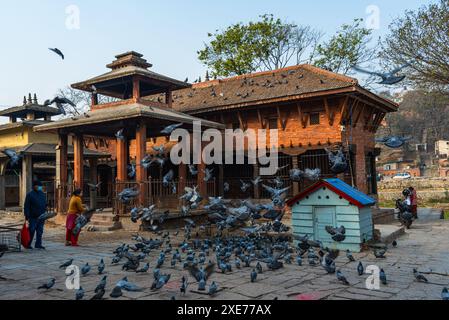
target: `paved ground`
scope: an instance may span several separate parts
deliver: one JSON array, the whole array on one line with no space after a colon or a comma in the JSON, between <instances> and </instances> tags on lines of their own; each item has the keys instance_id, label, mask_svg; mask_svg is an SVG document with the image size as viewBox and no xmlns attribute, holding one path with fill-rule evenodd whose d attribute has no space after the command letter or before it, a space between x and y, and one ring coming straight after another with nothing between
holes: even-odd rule
<instances>
[{"instance_id":1,"label":"paved ground","mask_svg":"<svg viewBox=\"0 0 449 320\"><path fill-rule=\"evenodd\" d=\"M343 254L337 260L337 265L347 277L351 286L346 286L338 282L335 275L328 275L321 266L311 267L306 262L303 266L287 265L279 271L266 271L258 276L256 283L250 283L250 268L235 270L229 274L214 273L210 281L215 281L222 290L213 299L223 300L230 299L290 299L304 298L341 300L348 299L439 299L443 287L449 285L449 220L439 220L439 213L430 209L425 209L420 212L421 217L406 234L399 239L397 248L389 248L385 259L376 259L370 251L355 255L356 259L361 261L365 265L376 265L385 270L388 280L388 286L381 285L380 290L370 291L365 288L366 275L359 277L356 271L358 262L349 263ZM151 292L152 274L123 273L120 266L110 266L112 249L124 242L131 243L129 234L123 233L115 234L112 240L108 241L112 234L104 234L94 237L84 234L84 246L77 248L64 247L61 243L63 238L61 229L54 228L47 230L46 241L47 251L37 250L5 254L0 260L0 276L7 280L0 280L0 299L30 299L37 300L74 299L74 291L65 289L65 273L57 267L70 257L75 259L74 263L81 267L84 263L89 262L94 267L90 274L81 278L81 284L86 291L86 298L92 297L94 289L101 277L94 272L100 258L104 258L107 264L107 273L108 277L107 296L117 281L126 275L130 281L149 289L136 293L124 293L123 299L168 299L174 295L178 299L207 299L211 297L189 291L197 289L197 285L191 281L187 295L183 296L178 295L181 276L188 274L178 265L174 268L170 267L170 257L162 269L162 273L171 273L171 281L159 292ZM39 292L35 289L51 277L55 277L57 281L55 288L45 292ZM414 267L425 273L430 283L416 283L412 271ZM154 252L148 260L153 268L158 252Z\"/></svg>"}]
</instances>

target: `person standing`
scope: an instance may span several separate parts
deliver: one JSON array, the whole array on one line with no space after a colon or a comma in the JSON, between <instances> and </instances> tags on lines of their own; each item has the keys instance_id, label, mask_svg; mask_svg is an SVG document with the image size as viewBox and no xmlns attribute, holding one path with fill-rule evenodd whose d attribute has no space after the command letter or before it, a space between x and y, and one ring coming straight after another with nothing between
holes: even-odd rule
<instances>
[{"instance_id":1,"label":"person standing","mask_svg":"<svg viewBox=\"0 0 449 320\"><path fill-rule=\"evenodd\" d=\"M409 189L411 193L410 197L411 199L411 210L412 214L415 219L418 219L417 208L417 203L418 199L417 198L417 194L416 190L412 187L409 187Z\"/></svg>"},{"instance_id":2,"label":"person standing","mask_svg":"<svg viewBox=\"0 0 449 320\"><path fill-rule=\"evenodd\" d=\"M85 209L82 203L82 189L76 189L73 193L69 203L69 207L66 222L66 246L78 246L78 241L79 233L76 235L73 234L73 230L76 225L76 221L79 215L83 213Z\"/></svg>"},{"instance_id":3,"label":"person standing","mask_svg":"<svg viewBox=\"0 0 449 320\"><path fill-rule=\"evenodd\" d=\"M26 196L24 204L24 212L26 221L27 221L30 234L30 241L27 249L32 249L32 243L35 235L36 236L35 247L37 249L46 249L42 244L42 238L44 230L44 226L45 222L38 219L40 216L46 212L47 206L46 196L43 190L43 184L37 180L33 182L33 190L29 192Z\"/></svg>"}]
</instances>

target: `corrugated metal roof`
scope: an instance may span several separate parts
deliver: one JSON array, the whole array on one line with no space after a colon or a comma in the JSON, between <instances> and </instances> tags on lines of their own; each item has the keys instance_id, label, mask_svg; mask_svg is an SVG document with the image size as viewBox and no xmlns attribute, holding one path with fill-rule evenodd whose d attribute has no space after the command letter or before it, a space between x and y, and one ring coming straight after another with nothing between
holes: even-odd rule
<instances>
[{"instance_id":1,"label":"corrugated metal roof","mask_svg":"<svg viewBox=\"0 0 449 320\"><path fill-rule=\"evenodd\" d=\"M362 192L352 187L341 180L336 178L320 180L291 199L287 201L288 206L292 206L296 203L317 190L322 187L326 187L341 196L347 200L352 204L357 206L360 208L374 205L376 202L375 200Z\"/></svg>"},{"instance_id":2,"label":"corrugated metal roof","mask_svg":"<svg viewBox=\"0 0 449 320\"><path fill-rule=\"evenodd\" d=\"M354 200L355 200L364 206L368 206L373 205L377 202L375 200L362 192L352 187L341 180L336 178L331 178L329 179L325 179L324 181L328 183L337 189L346 194Z\"/></svg>"}]
</instances>

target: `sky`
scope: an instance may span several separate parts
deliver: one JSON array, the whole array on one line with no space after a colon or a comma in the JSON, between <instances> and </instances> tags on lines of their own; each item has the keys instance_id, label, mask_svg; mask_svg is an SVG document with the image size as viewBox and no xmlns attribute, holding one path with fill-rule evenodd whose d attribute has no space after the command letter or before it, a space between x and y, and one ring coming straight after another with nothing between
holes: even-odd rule
<instances>
[{"instance_id":1,"label":"sky","mask_svg":"<svg viewBox=\"0 0 449 320\"><path fill-rule=\"evenodd\" d=\"M341 1L327 0L312 1L308 0L233 0L221 1L199 0L129 0L125 1L101 0L18 0L12 1L0 0L0 107L20 105L27 92L36 93L40 101L53 97L59 89L109 71L105 66L113 60L115 55L132 50L142 53L147 60L153 64L153 71L182 80L188 77L192 81L199 76L204 77L206 69L197 59L197 51L203 48L208 39L206 34L238 22L246 22L257 19L259 15L269 13L299 25L309 25L331 37L342 23L349 23L355 18L370 18L373 12L367 12L370 8L379 9L379 29L372 30L374 39L387 34L389 24L408 10L414 10L433 1L429 0L348 0ZM63 61L47 49L54 46L62 50L67 58Z\"/></svg>"}]
</instances>

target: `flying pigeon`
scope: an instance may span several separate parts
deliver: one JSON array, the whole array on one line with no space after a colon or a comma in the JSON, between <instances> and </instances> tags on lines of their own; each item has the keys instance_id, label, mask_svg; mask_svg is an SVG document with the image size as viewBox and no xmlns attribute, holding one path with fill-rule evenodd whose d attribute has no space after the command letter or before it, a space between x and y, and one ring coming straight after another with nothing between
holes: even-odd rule
<instances>
[{"instance_id":1,"label":"flying pigeon","mask_svg":"<svg viewBox=\"0 0 449 320\"><path fill-rule=\"evenodd\" d=\"M63 61L64 59L65 58L63 53L62 52L62 51L57 48L49 48L49 50L55 53L62 58Z\"/></svg>"},{"instance_id":2,"label":"flying pigeon","mask_svg":"<svg viewBox=\"0 0 449 320\"><path fill-rule=\"evenodd\" d=\"M341 148L335 153L326 149L328 155L330 166L331 171L336 174L344 173L347 169L348 168L348 164L342 148Z\"/></svg>"},{"instance_id":3,"label":"flying pigeon","mask_svg":"<svg viewBox=\"0 0 449 320\"><path fill-rule=\"evenodd\" d=\"M171 170L165 175L164 174L163 181L163 185L164 187L168 187L173 180L174 176L174 172L175 171Z\"/></svg>"},{"instance_id":4,"label":"flying pigeon","mask_svg":"<svg viewBox=\"0 0 449 320\"><path fill-rule=\"evenodd\" d=\"M20 160L22 157L22 155L16 153L14 150L10 149L7 149L0 151L4 154L9 158L9 162L12 168L18 165Z\"/></svg>"},{"instance_id":5,"label":"flying pigeon","mask_svg":"<svg viewBox=\"0 0 449 320\"><path fill-rule=\"evenodd\" d=\"M302 170L298 169L294 169L290 170L290 179L295 182L300 182L301 180L304 176L304 172Z\"/></svg>"},{"instance_id":6,"label":"flying pigeon","mask_svg":"<svg viewBox=\"0 0 449 320\"><path fill-rule=\"evenodd\" d=\"M189 171L192 176L196 176L198 174L198 170L195 165L188 165Z\"/></svg>"},{"instance_id":7,"label":"flying pigeon","mask_svg":"<svg viewBox=\"0 0 449 320\"><path fill-rule=\"evenodd\" d=\"M129 179L133 179L136 175L136 169L135 165L131 164L129 164L127 168L128 170L128 177Z\"/></svg>"},{"instance_id":8,"label":"flying pigeon","mask_svg":"<svg viewBox=\"0 0 449 320\"><path fill-rule=\"evenodd\" d=\"M393 149L402 147L407 141L411 140L411 137L404 137L394 136L390 136L388 137L378 138L374 140L378 143L382 143L386 146Z\"/></svg>"},{"instance_id":9,"label":"flying pigeon","mask_svg":"<svg viewBox=\"0 0 449 320\"><path fill-rule=\"evenodd\" d=\"M223 187L223 191L226 193L230 191L230 186L228 182L224 182Z\"/></svg>"},{"instance_id":10,"label":"flying pigeon","mask_svg":"<svg viewBox=\"0 0 449 320\"><path fill-rule=\"evenodd\" d=\"M93 191L97 191L102 183L103 182L100 182L97 184L88 183L89 188Z\"/></svg>"},{"instance_id":11,"label":"flying pigeon","mask_svg":"<svg viewBox=\"0 0 449 320\"><path fill-rule=\"evenodd\" d=\"M242 192L246 192L250 187L251 185L248 183L246 183L242 180L240 180L241 184L241 187L240 188Z\"/></svg>"},{"instance_id":12,"label":"flying pigeon","mask_svg":"<svg viewBox=\"0 0 449 320\"><path fill-rule=\"evenodd\" d=\"M202 171L205 173L204 181L206 182L210 181L213 177L212 173L214 170L213 168L211 169L206 168L206 169Z\"/></svg>"},{"instance_id":13,"label":"flying pigeon","mask_svg":"<svg viewBox=\"0 0 449 320\"><path fill-rule=\"evenodd\" d=\"M183 125L183 123L178 123L180 124L174 124L166 127L160 132L164 135L168 135L167 136L169 135L175 130Z\"/></svg>"},{"instance_id":14,"label":"flying pigeon","mask_svg":"<svg viewBox=\"0 0 449 320\"><path fill-rule=\"evenodd\" d=\"M316 181L320 179L321 175L321 169L319 168L314 169L310 169L306 168L304 172L304 177L309 180L312 181Z\"/></svg>"},{"instance_id":15,"label":"flying pigeon","mask_svg":"<svg viewBox=\"0 0 449 320\"><path fill-rule=\"evenodd\" d=\"M406 76L397 76L396 74L405 68L410 66L411 64L408 62L388 72L382 73L378 72L374 72L363 69L357 66L353 66L352 68L357 71L371 75L374 75L379 77L383 80L377 84L392 85L393 85L398 83L404 80Z\"/></svg>"},{"instance_id":16,"label":"flying pigeon","mask_svg":"<svg viewBox=\"0 0 449 320\"><path fill-rule=\"evenodd\" d=\"M123 134L124 133L124 129L120 129L120 130L116 132L115 137L119 140L123 140L121 141L125 140L125 138Z\"/></svg>"}]
</instances>

